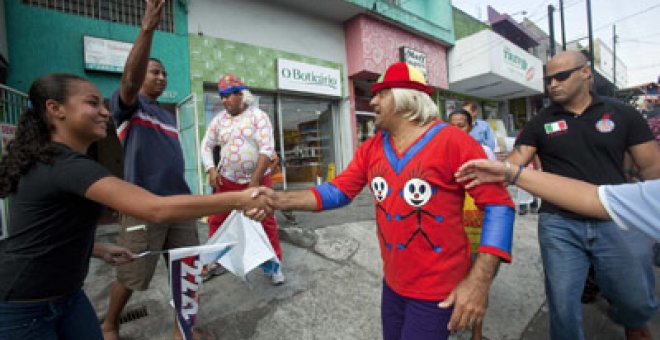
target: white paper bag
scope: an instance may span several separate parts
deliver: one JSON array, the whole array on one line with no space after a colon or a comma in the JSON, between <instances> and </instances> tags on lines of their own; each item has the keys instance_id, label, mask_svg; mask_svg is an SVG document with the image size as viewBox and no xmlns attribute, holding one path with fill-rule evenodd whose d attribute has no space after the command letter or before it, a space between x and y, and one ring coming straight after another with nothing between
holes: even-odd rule
<instances>
[{"instance_id":1,"label":"white paper bag","mask_svg":"<svg viewBox=\"0 0 660 340\"><path fill-rule=\"evenodd\" d=\"M272 273L278 270L280 264L271 244L260 223L250 219L241 212L234 210L209 240L206 244L222 243L235 243L230 251L225 255L220 258L217 262L232 273L245 281L247 274L255 268L261 266L266 273Z\"/></svg>"}]
</instances>

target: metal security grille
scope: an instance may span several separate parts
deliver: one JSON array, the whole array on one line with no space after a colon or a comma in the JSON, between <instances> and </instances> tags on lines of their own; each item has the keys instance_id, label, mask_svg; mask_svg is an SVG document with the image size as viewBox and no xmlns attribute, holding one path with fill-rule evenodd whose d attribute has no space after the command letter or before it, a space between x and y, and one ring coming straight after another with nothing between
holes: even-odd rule
<instances>
[{"instance_id":1,"label":"metal security grille","mask_svg":"<svg viewBox=\"0 0 660 340\"><path fill-rule=\"evenodd\" d=\"M141 24L145 3L140 0L23 0L23 3L36 7L46 8L72 14L136 26L140 26ZM168 32L174 32L174 0L166 0L165 4L164 13L159 29Z\"/></svg>"},{"instance_id":2,"label":"metal security grille","mask_svg":"<svg viewBox=\"0 0 660 340\"><path fill-rule=\"evenodd\" d=\"M27 94L16 90L1 84L0 85L0 123L17 124L20 116L27 106Z\"/></svg>"}]
</instances>

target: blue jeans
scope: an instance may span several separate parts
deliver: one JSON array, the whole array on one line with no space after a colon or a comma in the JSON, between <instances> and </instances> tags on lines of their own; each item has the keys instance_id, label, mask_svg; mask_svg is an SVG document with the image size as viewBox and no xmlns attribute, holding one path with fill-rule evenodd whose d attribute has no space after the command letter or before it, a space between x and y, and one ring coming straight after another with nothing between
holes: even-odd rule
<instances>
[{"instance_id":1,"label":"blue jeans","mask_svg":"<svg viewBox=\"0 0 660 340\"><path fill-rule=\"evenodd\" d=\"M84 292L80 291L72 295L42 302L26 303L0 302L0 340L12 340L16 339L27 340L48 340L103 339L98 320L90 303Z\"/></svg>"},{"instance_id":2,"label":"blue jeans","mask_svg":"<svg viewBox=\"0 0 660 340\"><path fill-rule=\"evenodd\" d=\"M657 307L652 260L652 241L637 230L623 230L614 223L609 221L577 220L563 217L556 214L541 213L539 217L539 227L538 231L545 276L545 284L550 316L550 333L553 340L563 339L578 340L583 339L581 294L590 264L594 265L596 280L603 295L611 301L610 315L614 321L626 327L637 328L644 326L653 315Z\"/></svg>"}]
</instances>

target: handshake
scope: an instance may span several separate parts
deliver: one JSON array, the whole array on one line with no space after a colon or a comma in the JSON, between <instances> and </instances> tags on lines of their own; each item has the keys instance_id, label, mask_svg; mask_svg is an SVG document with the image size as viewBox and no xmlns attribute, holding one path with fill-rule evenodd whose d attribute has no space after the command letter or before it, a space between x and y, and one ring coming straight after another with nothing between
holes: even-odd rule
<instances>
[{"instance_id":1,"label":"handshake","mask_svg":"<svg viewBox=\"0 0 660 340\"><path fill-rule=\"evenodd\" d=\"M277 192L270 188L262 186L258 187L253 187L246 189L241 192L241 203L244 214L248 217L256 221L261 221L267 216L272 214L275 210L279 210L283 209L283 201L285 193L283 192Z\"/></svg>"}]
</instances>

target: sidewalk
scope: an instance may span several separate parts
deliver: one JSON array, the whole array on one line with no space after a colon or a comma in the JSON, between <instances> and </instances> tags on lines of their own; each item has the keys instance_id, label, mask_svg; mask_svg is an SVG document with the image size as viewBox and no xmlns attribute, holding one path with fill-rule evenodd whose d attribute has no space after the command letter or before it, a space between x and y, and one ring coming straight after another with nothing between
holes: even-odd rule
<instances>
[{"instance_id":1,"label":"sidewalk","mask_svg":"<svg viewBox=\"0 0 660 340\"><path fill-rule=\"evenodd\" d=\"M369 216L362 208L354 208L349 215L341 210L316 214L296 214L299 224L293 227L282 224L284 267L287 283L278 287L271 286L267 278L258 269L251 273L247 285L229 273L205 283L201 289L201 304L196 325L213 333L216 339L381 339L379 307L382 276L381 262L373 219L338 224L331 221L359 220ZM484 334L487 339L547 339L547 313L544 309L543 275L536 236L536 215L517 216L514 238L514 264L503 265L491 289L489 307L484 326ZM121 334L123 339L171 339L173 318L164 263L160 261L154 280L149 291L135 293L127 309L136 319L122 325ZM109 287L114 277L113 269L97 260L93 260L85 288L101 319L107 308ZM602 303L585 307L585 322L589 339L623 339L623 330L606 319ZM116 232L112 227L99 230L99 240L113 240ZM655 334L660 334L658 316L654 320ZM457 339L470 339L466 332L453 337ZM200 228L200 235L206 241L206 228Z\"/></svg>"}]
</instances>

